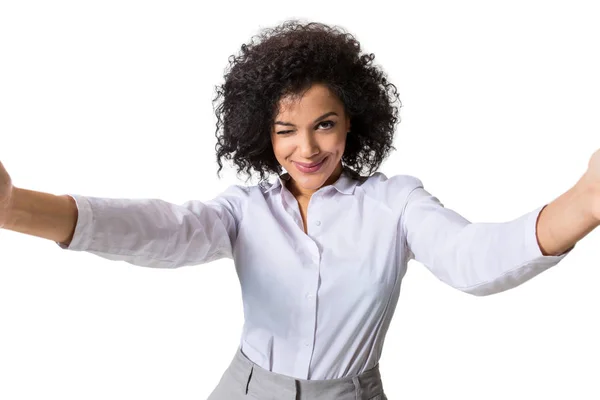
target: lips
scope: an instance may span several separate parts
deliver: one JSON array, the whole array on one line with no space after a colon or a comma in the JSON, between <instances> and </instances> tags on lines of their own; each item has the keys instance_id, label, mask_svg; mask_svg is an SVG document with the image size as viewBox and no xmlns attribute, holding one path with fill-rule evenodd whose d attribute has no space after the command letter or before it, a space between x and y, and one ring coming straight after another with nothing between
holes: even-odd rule
<instances>
[{"instance_id":1,"label":"lips","mask_svg":"<svg viewBox=\"0 0 600 400\"><path fill-rule=\"evenodd\" d=\"M299 165L306 168L311 168L316 166L322 163L325 159L325 158L321 160L321 161L313 163L308 164L295 161L294 162Z\"/></svg>"},{"instance_id":2,"label":"lips","mask_svg":"<svg viewBox=\"0 0 600 400\"><path fill-rule=\"evenodd\" d=\"M327 159L327 157L324 158L324 159L316 163L311 163L309 164L297 162L293 162L297 170L303 173L310 174L318 172L322 167Z\"/></svg>"}]
</instances>

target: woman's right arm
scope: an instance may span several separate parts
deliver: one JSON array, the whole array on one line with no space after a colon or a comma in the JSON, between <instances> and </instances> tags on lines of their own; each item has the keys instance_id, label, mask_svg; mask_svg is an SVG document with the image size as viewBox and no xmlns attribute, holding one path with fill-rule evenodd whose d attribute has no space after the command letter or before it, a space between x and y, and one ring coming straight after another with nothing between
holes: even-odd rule
<instances>
[{"instance_id":1,"label":"woman's right arm","mask_svg":"<svg viewBox=\"0 0 600 400\"><path fill-rule=\"evenodd\" d=\"M233 249L247 196L247 189L236 185L229 187L224 193L209 201L192 200L180 205L170 203L160 199L126 199L93 197L74 194L61 196L13 187L10 178L0 163L0 227L52 240L64 249L89 252L110 260L124 261L134 265L161 268L172 268L209 262L224 257L233 258Z\"/></svg>"}]
</instances>

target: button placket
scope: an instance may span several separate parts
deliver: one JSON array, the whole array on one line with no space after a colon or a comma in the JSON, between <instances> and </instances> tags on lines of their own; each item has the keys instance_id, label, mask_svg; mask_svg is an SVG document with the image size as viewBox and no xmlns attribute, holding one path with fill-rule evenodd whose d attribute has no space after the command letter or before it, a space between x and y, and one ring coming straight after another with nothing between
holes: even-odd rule
<instances>
[{"instance_id":1,"label":"button placket","mask_svg":"<svg viewBox=\"0 0 600 400\"><path fill-rule=\"evenodd\" d=\"M318 219L318 213L316 218L316 220L314 215L315 209L314 211L315 206L314 203L315 201L319 202L319 196L322 196L321 188L319 191L315 192L312 196L309 202L307 209L307 213L309 217L309 226L317 227L321 226L322 223L320 219ZM315 222L310 222L313 221Z\"/></svg>"},{"instance_id":2,"label":"button placket","mask_svg":"<svg viewBox=\"0 0 600 400\"><path fill-rule=\"evenodd\" d=\"M314 328L316 321L316 310L315 306L316 292L316 288L312 285L308 286L310 287L305 288L304 296L306 300L305 301L304 312L307 318L307 321L311 321L313 323L307 323L303 329L303 335L305 335L302 341L302 343L305 348L309 348L313 344L314 336Z\"/></svg>"}]
</instances>

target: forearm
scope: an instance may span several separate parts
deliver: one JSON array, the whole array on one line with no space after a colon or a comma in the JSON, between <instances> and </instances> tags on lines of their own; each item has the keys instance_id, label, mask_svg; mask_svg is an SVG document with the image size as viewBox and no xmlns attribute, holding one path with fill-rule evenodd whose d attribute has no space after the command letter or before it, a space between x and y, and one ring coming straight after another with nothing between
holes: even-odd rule
<instances>
[{"instance_id":1,"label":"forearm","mask_svg":"<svg viewBox=\"0 0 600 400\"><path fill-rule=\"evenodd\" d=\"M3 228L14 231L52 240L61 243L68 244L71 240L77 222L78 212L76 203L70 196L64 195L60 196L48 193L34 191L15 187L11 199L7 221Z\"/></svg>"},{"instance_id":2,"label":"forearm","mask_svg":"<svg viewBox=\"0 0 600 400\"><path fill-rule=\"evenodd\" d=\"M600 224L600 220L594 214L594 199L598 197L599 190L584 175L573 187L550 203L541 211L537 223L536 233L539 246L544 255L559 255L570 249L580 240Z\"/></svg>"}]
</instances>

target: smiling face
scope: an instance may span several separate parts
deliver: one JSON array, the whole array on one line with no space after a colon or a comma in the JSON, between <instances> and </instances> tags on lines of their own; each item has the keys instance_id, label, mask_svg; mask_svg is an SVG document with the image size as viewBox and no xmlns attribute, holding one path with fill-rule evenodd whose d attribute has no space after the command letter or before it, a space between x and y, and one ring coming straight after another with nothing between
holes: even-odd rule
<instances>
[{"instance_id":1,"label":"smiling face","mask_svg":"<svg viewBox=\"0 0 600 400\"><path fill-rule=\"evenodd\" d=\"M286 170L292 178L290 184L297 192L308 195L322 187L336 181L341 173L342 169L341 160L345 147L347 133L350 129L350 118L345 113L343 103L325 85L315 84L300 98L285 97L281 99L271 134L271 141L276 159Z\"/></svg>"}]
</instances>

